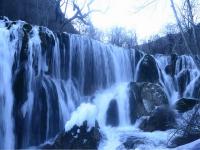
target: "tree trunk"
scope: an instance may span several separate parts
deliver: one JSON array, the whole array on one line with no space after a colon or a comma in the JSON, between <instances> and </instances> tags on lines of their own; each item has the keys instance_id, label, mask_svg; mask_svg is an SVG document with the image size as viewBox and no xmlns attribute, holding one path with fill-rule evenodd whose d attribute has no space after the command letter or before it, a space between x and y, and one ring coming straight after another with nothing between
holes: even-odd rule
<instances>
[{"instance_id":1,"label":"tree trunk","mask_svg":"<svg viewBox=\"0 0 200 150\"><path fill-rule=\"evenodd\" d=\"M198 68L199 70L200 68L200 66L198 62L197 61L196 56L195 58L195 53L193 52L189 46L188 42L184 33L184 31L180 21L175 7L174 2L173 0L170 0L172 9L173 9L174 15L175 17L179 28L183 39L184 40L184 44L185 44L187 50L192 57L195 63Z\"/></svg>"}]
</instances>

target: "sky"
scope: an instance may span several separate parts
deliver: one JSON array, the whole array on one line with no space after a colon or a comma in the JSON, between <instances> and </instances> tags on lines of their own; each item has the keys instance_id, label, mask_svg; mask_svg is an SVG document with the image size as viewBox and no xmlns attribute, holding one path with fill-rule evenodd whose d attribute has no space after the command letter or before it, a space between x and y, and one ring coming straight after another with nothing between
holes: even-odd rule
<instances>
[{"instance_id":1,"label":"sky","mask_svg":"<svg viewBox=\"0 0 200 150\"><path fill-rule=\"evenodd\" d=\"M155 35L161 34L165 26L169 24L174 24L176 23L173 12L171 7L170 0L94 0L94 1L91 6L91 9L98 10L102 11L100 12L98 11L91 14L91 20L94 26L101 30L105 31L110 29L111 28L116 26L123 27L129 30L134 30L136 33L139 40L140 41L147 40L151 37ZM182 0L174 0L175 4L178 6ZM149 5L144 8L142 7L152 1L156 1L150 5ZM83 0L79 1L83 2Z\"/></svg>"},{"instance_id":2,"label":"sky","mask_svg":"<svg viewBox=\"0 0 200 150\"><path fill-rule=\"evenodd\" d=\"M173 14L169 0L157 0L153 3L142 9L141 8L145 5L147 0L96 0L95 1L93 5L94 9L99 9L106 10L106 8L108 8L106 12L104 13L93 13L91 17L92 23L93 21L94 26L100 29L106 30L114 26L121 26L126 28L135 30L137 35L140 40L147 39L152 36L159 33L164 27L166 25L170 23L175 23L174 15Z\"/></svg>"}]
</instances>

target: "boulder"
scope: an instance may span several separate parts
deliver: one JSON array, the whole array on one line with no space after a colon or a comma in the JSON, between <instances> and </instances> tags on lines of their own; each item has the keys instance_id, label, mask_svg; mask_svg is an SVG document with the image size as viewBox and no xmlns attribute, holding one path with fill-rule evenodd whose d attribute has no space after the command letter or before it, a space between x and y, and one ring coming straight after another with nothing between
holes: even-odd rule
<instances>
[{"instance_id":1,"label":"boulder","mask_svg":"<svg viewBox=\"0 0 200 150\"><path fill-rule=\"evenodd\" d=\"M134 123L136 119L137 119L142 116L147 115L148 115L157 107L163 105L168 105L168 100L166 95L162 87L156 84L143 82L141 83L133 82L129 84L129 97L130 109L130 113L131 123Z\"/></svg>"},{"instance_id":2,"label":"boulder","mask_svg":"<svg viewBox=\"0 0 200 150\"><path fill-rule=\"evenodd\" d=\"M94 127L93 127L89 130L87 123L87 121L85 121L82 126L80 126L74 125L72 129L67 132L64 131L56 136L54 140L50 142L48 142L39 146L40 149L96 149L98 148L101 137L101 135L98 123L96 122Z\"/></svg>"},{"instance_id":3,"label":"boulder","mask_svg":"<svg viewBox=\"0 0 200 150\"><path fill-rule=\"evenodd\" d=\"M167 107L162 106L157 108L156 108L147 119L146 117L139 126L139 128L143 130L144 131L151 132L157 130L164 131L166 130L174 127L176 123L175 114L171 109Z\"/></svg>"},{"instance_id":4,"label":"boulder","mask_svg":"<svg viewBox=\"0 0 200 150\"><path fill-rule=\"evenodd\" d=\"M177 112L183 113L187 111L192 110L195 105L200 103L200 100L199 99L189 98L182 98L178 100L175 105L175 109L179 111Z\"/></svg>"},{"instance_id":5,"label":"boulder","mask_svg":"<svg viewBox=\"0 0 200 150\"><path fill-rule=\"evenodd\" d=\"M147 110L148 114L149 113L153 110L158 106L164 105L168 105L168 100L166 95L163 89L160 85L149 83L143 83L141 91L141 97L146 110Z\"/></svg>"},{"instance_id":6,"label":"boulder","mask_svg":"<svg viewBox=\"0 0 200 150\"><path fill-rule=\"evenodd\" d=\"M159 73L156 62L153 56L149 55L145 55L141 61L139 65L139 69L138 69L136 81L139 82L145 82L158 83L159 81Z\"/></svg>"},{"instance_id":7,"label":"boulder","mask_svg":"<svg viewBox=\"0 0 200 150\"><path fill-rule=\"evenodd\" d=\"M141 98L141 83L131 82L129 85L129 98L130 114L130 119L132 124L134 124L136 120L137 119L144 115L147 115L147 111L145 109L143 102Z\"/></svg>"},{"instance_id":8,"label":"boulder","mask_svg":"<svg viewBox=\"0 0 200 150\"><path fill-rule=\"evenodd\" d=\"M110 102L106 115L107 113L106 118L106 125L117 126L119 125L119 118L118 105L116 101L117 100L111 100L111 102Z\"/></svg>"}]
</instances>

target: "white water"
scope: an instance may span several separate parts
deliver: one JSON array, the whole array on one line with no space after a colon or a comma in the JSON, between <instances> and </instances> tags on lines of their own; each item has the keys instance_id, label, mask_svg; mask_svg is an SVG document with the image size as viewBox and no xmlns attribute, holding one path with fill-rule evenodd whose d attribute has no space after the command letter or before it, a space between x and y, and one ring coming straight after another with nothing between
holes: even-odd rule
<instances>
[{"instance_id":1,"label":"white water","mask_svg":"<svg viewBox=\"0 0 200 150\"><path fill-rule=\"evenodd\" d=\"M14 143L13 124L12 109L13 105L13 101L12 84L12 66L13 62L14 54L16 50L15 45L16 47L16 39L17 33L14 29L18 26L14 26L10 31L0 27L0 124L1 128L0 133L0 149L10 149L14 148ZM10 35L11 33L16 38L11 42L9 41Z\"/></svg>"},{"instance_id":2,"label":"white water","mask_svg":"<svg viewBox=\"0 0 200 150\"><path fill-rule=\"evenodd\" d=\"M190 73L189 77L190 79L189 83L186 87L186 89L183 95L183 97L189 97L191 98L193 93L193 89L196 81L200 75L200 73L191 56L187 56L183 55L178 58L176 63L175 74L174 79L173 77L165 73L165 68L169 63L170 65L170 57L168 56L158 55L156 56L155 56L157 64L161 71L159 75L160 77L160 82L165 90L169 100L169 102L171 105L175 103L179 98L181 98L179 94L178 89L177 79L180 74L187 69L188 69Z\"/></svg>"},{"instance_id":3,"label":"white water","mask_svg":"<svg viewBox=\"0 0 200 150\"><path fill-rule=\"evenodd\" d=\"M111 101L112 100L116 100L119 112L119 125L122 126L126 126L130 125L129 112L129 102L128 83L120 83L116 85L115 85L112 87L103 91L99 91L95 94L95 98L93 100L98 109L99 113L98 114L97 119L99 123L102 127L106 126L106 120L107 110Z\"/></svg>"},{"instance_id":4,"label":"white water","mask_svg":"<svg viewBox=\"0 0 200 150\"><path fill-rule=\"evenodd\" d=\"M46 29L47 34L52 37L55 44L51 49L43 50L41 44L38 27L33 27L32 31L28 35L28 60L26 63L28 77L26 83L28 88L27 99L22 105L21 108L23 122L26 129L24 129L22 147L25 148L31 144L39 144L55 135L54 130L59 131L63 129L66 121L69 120L73 112L84 102L91 102L97 107L97 114L96 118L100 126L107 137L107 141L102 141L100 149L116 149L123 141L122 135L134 135L147 137L154 144L147 143L146 148L163 147L165 141L168 133L162 132L144 133L140 131L135 127L130 125L130 112L128 86L130 82L137 79L137 74L142 58L136 65L135 58L135 54L134 50L129 50L103 44L85 37L81 37L77 35L65 35L69 37L69 43L62 43L56 34ZM0 148L6 148L10 149L14 148L14 141L15 136L13 132L14 124L12 115L14 98L12 89L14 72L12 74L12 68L14 60L14 54L17 64L17 68L21 67L19 62L20 52L22 41L22 28L23 22L18 23L9 30L6 29L4 22L0 22L0 105L0 135ZM177 78L184 69L189 69L190 73L190 80L183 95L185 97L192 97L195 83L200 74L193 60L190 56L179 56L176 66L174 79L165 73L165 68L169 63L169 56L154 56L159 70L159 82L163 87L168 97L170 105L173 105L180 96L178 92ZM106 125L106 116L109 105L112 100L116 100L119 114L119 127L113 128ZM43 137L31 137L35 134L36 127L40 130L41 124L45 126L41 129L45 130ZM45 118L36 118L45 113ZM54 124L58 124L59 129L55 129ZM10 41L10 36L14 37L14 40ZM61 43L66 45L61 48ZM37 89L42 87L42 92ZM43 93L44 99L40 97ZM161 139L157 138L162 135ZM58 112L58 116L54 115ZM51 122L56 120L58 122ZM132 64L131 57L133 58Z\"/></svg>"}]
</instances>

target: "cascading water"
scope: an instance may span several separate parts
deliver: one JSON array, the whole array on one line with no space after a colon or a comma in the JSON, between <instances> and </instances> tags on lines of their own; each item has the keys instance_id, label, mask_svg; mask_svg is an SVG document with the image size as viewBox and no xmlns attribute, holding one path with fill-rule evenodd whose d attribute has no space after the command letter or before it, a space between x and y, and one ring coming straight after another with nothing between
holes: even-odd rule
<instances>
[{"instance_id":1,"label":"cascading water","mask_svg":"<svg viewBox=\"0 0 200 150\"><path fill-rule=\"evenodd\" d=\"M0 90L0 124L1 128L0 133L0 149L5 148L9 149L14 147L14 143L13 124L12 111L13 103L12 84L12 69L13 59L15 51L14 51L16 39L9 43L10 33L16 34L11 30L11 31L3 29L0 28L0 73L1 71L0 78L0 85L1 83Z\"/></svg>"},{"instance_id":2,"label":"cascading water","mask_svg":"<svg viewBox=\"0 0 200 150\"><path fill-rule=\"evenodd\" d=\"M115 115L116 119L114 122L115 126L120 127L131 126L130 111L131 106L130 103L129 83L133 81L142 82L150 79L153 83L162 85L172 105L179 97L194 97L191 89L195 89L195 81L199 79L199 72L190 56L178 56L175 67L174 75L172 76L166 73L166 68L171 62L169 56L163 56L159 55L145 58L146 55L134 50L130 50L103 44L85 37L77 35L70 35L65 33L55 34L46 28L42 27L32 26L22 21L14 22L7 20L2 20L0 24L0 94L0 148L27 148L31 146L37 146L56 136L57 133L63 130L66 122L70 117L72 112L83 102L90 102L97 106L98 112L97 119L101 127L105 127L112 128L110 123L109 116ZM158 73L158 82L155 77L149 78L141 68L148 64L148 58L155 66L155 73ZM179 78L184 70L189 70L189 76L185 75L188 79L185 84L180 86L178 83ZM112 110L116 111L113 115Z\"/></svg>"},{"instance_id":3,"label":"cascading water","mask_svg":"<svg viewBox=\"0 0 200 150\"><path fill-rule=\"evenodd\" d=\"M166 68L169 64L172 65L171 63L170 56L166 56L159 55L155 56L158 66L160 69L160 82L164 88L168 96L169 101L172 105L173 104L177 101L174 100L177 100L182 97L187 97L191 98L195 96L193 96L193 90L195 85L196 79L197 81L200 74L200 73L192 57L190 56L183 55L178 57L174 67L174 75L172 76L166 73ZM186 82L185 85L179 85L178 81L179 79L182 75L184 76L185 75L184 81L180 81L183 82L187 81ZM181 87L179 86L184 86L184 90L182 95L180 95L181 91L180 93ZM183 74L187 71L188 71L188 75Z\"/></svg>"},{"instance_id":4,"label":"cascading water","mask_svg":"<svg viewBox=\"0 0 200 150\"><path fill-rule=\"evenodd\" d=\"M1 88L2 105L0 105L5 107L1 109L2 119L0 123L3 127L0 135L2 143L1 144L2 148L13 148L15 143L15 148L24 148L29 146L38 145L53 137L63 129L65 123L69 118L72 111L82 102L87 101L86 96L94 94L96 90L102 90L111 87L114 83L131 81L132 77L132 71L129 50L103 45L98 42L86 38L81 38L76 35L60 34L62 35L55 35L46 28L32 27L24 22L13 23L9 21L5 21L1 23L1 64L1 83L6 89ZM14 118L11 116L13 110ZM13 102L14 105L12 110Z\"/></svg>"}]
</instances>

